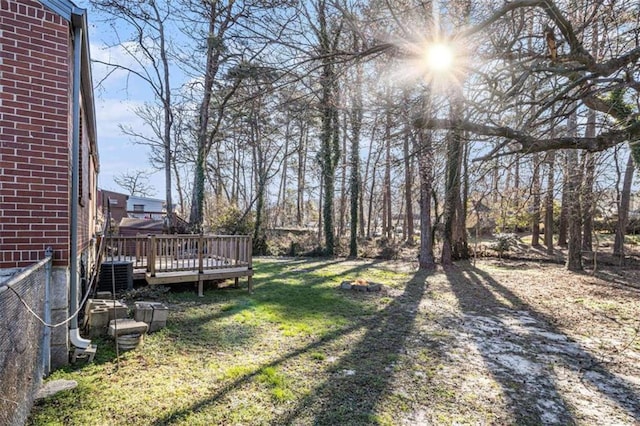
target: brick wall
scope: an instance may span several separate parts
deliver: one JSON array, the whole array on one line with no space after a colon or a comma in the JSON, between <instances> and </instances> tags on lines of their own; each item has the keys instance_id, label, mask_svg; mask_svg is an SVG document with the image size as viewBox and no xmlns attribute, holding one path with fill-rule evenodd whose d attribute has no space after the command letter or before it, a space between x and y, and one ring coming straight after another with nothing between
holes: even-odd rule
<instances>
[{"instance_id":1,"label":"brick wall","mask_svg":"<svg viewBox=\"0 0 640 426\"><path fill-rule=\"evenodd\" d=\"M69 181L71 125L70 120L70 68L71 46L68 23L57 15L43 8L38 2L27 0L0 0L0 268L19 267L29 265L40 259L46 247L52 245L55 251L55 265L68 265L69 241Z\"/></svg>"}]
</instances>

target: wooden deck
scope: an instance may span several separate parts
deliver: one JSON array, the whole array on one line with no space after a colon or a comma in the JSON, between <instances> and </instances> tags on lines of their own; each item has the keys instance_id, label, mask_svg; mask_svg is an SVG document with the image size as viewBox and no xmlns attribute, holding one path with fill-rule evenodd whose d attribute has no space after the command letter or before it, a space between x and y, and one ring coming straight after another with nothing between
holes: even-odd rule
<instances>
[{"instance_id":1,"label":"wooden deck","mask_svg":"<svg viewBox=\"0 0 640 426\"><path fill-rule=\"evenodd\" d=\"M252 244L250 236L198 235L151 235L134 237L120 236L107 236L103 258L107 262L129 262L133 265L134 279L144 279L149 285L193 282L197 282L199 295L203 295L203 285L205 281L234 278L237 285L239 277L247 277L249 292L252 292Z\"/></svg>"}]
</instances>

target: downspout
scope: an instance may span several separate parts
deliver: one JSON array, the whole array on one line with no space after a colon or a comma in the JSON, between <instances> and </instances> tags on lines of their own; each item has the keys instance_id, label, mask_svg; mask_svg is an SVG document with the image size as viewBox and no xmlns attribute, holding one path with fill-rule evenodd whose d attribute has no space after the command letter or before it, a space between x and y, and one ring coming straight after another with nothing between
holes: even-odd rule
<instances>
[{"instance_id":1,"label":"downspout","mask_svg":"<svg viewBox=\"0 0 640 426\"><path fill-rule=\"evenodd\" d=\"M72 97L73 101L72 112L72 121L73 125L72 136L72 159L71 192L70 199L71 203L70 244L70 299L69 310L72 317L70 322L69 337L71 343L75 348L84 349L90 346L91 341L81 337L79 333L77 313L79 296L78 287L78 234L77 230L78 222L79 167L80 131L81 63L83 29L78 26L74 26L74 52Z\"/></svg>"}]
</instances>

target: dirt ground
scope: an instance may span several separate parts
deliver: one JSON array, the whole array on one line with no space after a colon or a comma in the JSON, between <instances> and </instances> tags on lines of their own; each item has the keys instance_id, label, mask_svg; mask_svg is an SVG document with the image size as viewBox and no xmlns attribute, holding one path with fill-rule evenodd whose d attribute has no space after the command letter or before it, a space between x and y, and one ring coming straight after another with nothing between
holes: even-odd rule
<instances>
[{"instance_id":1,"label":"dirt ground","mask_svg":"<svg viewBox=\"0 0 640 426\"><path fill-rule=\"evenodd\" d=\"M410 415L403 419L403 424L570 424L593 425L640 425L640 264L636 255L626 259L626 266L621 267L618 260L602 256L596 273L569 273L558 263L539 260L503 259L490 258L458 263L450 269L429 276L418 306L407 308L416 310L414 332L406 339L409 358L416 360L409 370L414 374L421 371L420 359L429 366L423 374L431 378L433 403L416 404ZM455 389L444 397L437 389ZM423 356L425 347L430 349L430 357ZM435 363L423 360L438 359Z\"/></svg>"}]
</instances>

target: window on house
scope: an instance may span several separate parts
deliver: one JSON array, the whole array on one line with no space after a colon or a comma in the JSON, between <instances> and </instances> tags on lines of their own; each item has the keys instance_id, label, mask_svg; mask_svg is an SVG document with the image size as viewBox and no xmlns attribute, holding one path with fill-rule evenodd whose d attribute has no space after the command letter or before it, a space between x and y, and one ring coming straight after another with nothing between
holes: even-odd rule
<instances>
[{"instance_id":1,"label":"window on house","mask_svg":"<svg viewBox=\"0 0 640 426\"><path fill-rule=\"evenodd\" d=\"M143 212L145 211L144 206L143 204L134 204L133 207L134 212Z\"/></svg>"}]
</instances>

